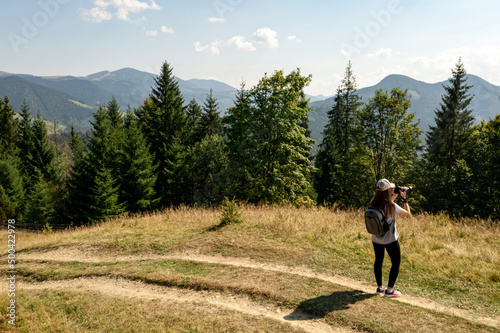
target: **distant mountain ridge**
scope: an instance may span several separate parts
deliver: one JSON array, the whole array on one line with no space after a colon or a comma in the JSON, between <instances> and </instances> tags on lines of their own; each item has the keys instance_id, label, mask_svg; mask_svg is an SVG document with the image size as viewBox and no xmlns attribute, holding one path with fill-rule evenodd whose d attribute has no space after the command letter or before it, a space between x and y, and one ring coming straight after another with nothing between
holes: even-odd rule
<instances>
[{"instance_id":1,"label":"distant mountain ridge","mask_svg":"<svg viewBox=\"0 0 500 333\"><path fill-rule=\"evenodd\" d=\"M68 76L57 76L43 77L26 74L13 74L0 71L0 97L8 96L15 110L20 113L20 107L25 99L33 116L39 111L43 119L57 122L68 127L74 125L76 130L83 131L89 130L92 114L100 103L107 104L114 95L123 111L139 106L150 94L156 75L129 68L124 68L114 71L102 71L82 77ZM448 85L447 81L431 84L416 80L404 75L393 74L386 77L374 86L359 89L358 93L362 98L362 102L367 102L377 89L389 90L393 88L408 89L412 97L412 105L410 109L420 120L420 128L425 133L434 122L434 112L438 108L444 93L443 84ZM233 106L237 88L215 80L191 79L186 81L176 77L186 106L193 98L202 106L211 88L219 104L219 109L223 115L229 107ZM475 75L468 75L468 84L474 86L469 92L474 96L471 107L478 122L483 119L488 120L500 113L500 86L493 85ZM309 123L312 138L319 144L321 140L321 134L327 122L327 113L333 105L333 97L326 98L321 96L308 96L312 110L309 116Z\"/></svg>"},{"instance_id":2,"label":"distant mountain ridge","mask_svg":"<svg viewBox=\"0 0 500 333\"><path fill-rule=\"evenodd\" d=\"M362 88L357 91L363 103L367 102L369 98L373 97L376 90L381 89L390 91L393 88L407 89L411 95L412 104L409 111L415 113L416 119L420 119L419 127L425 134L429 129L429 125L435 125L435 112L441 103L441 99L445 92L443 85L448 86L448 80L431 84L416 80L404 75L393 74L386 77L374 86ZM470 105L477 124L482 120L493 119L496 114L500 114L500 86L494 85L475 75L468 74L467 79L467 84L474 86L469 90L469 94L474 96ZM328 120L326 114L332 107L334 103L334 97L321 101L311 102L310 106L314 109L309 116L314 119L309 121L313 139L320 142L323 129Z\"/></svg>"},{"instance_id":3,"label":"distant mountain ridge","mask_svg":"<svg viewBox=\"0 0 500 333\"><path fill-rule=\"evenodd\" d=\"M137 107L148 97L154 84L154 78L158 75L127 68L114 71L103 71L91 74L84 77L66 76L56 76L44 77L25 74L15 74L0 72L0 97L8 96L15 110L19 112L22 104L25 99L33 116L39 111L43 119L50 121L55 121L68 127L74 125L76 130L83 131L89 130L92 113L99 104L107 104L114 96L122 110ZM194 79L190 80L183 80L176 77L186 105L194 98L202 106L211 89L219 104L219 109L223 112L232 105L237 89L224 83L213 80Z\"/></svg>"}]
</instances>

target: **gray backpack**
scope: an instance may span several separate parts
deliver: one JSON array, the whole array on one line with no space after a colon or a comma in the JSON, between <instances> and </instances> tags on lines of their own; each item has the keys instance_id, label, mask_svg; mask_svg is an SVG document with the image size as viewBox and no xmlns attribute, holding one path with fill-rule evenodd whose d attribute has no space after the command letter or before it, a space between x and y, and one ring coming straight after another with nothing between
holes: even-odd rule
<instances>
[{"instance_id":1,"label":"gray backpack","mask_svg":"<svg viewBox=\"0 0 500 333\"><path fill-rule=\"evenodd\" d=\"M365 223L368 233L373 234L380 237L384 236L390 228L390 224L387 221L383 213L383 210L379 208L370 206L365 213Z\"/></svg>"}]
</instances>

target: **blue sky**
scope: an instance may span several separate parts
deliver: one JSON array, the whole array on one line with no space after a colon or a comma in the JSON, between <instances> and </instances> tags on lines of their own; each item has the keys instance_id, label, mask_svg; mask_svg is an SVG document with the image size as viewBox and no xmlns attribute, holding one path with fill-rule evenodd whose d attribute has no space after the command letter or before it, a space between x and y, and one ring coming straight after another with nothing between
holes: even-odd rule
<instances>
[{"instance_id":1,"label":"blue sky","mask_svg":"<svg viewBox=\"0 0 500 333\"><path fill-rule=\"evenodd\" d=\"M398 0L378 1L356 0L351 1L213 0L4 0L1 5L0 18L0 71L48 76L57 75L83 76L104 70L116 70L127 66L156 74L165 60L173 66L175 76L184 79L198 78L219 80L238 88L243 79L250 88L265 74L283 69L286 73L298 67L303 74L313 74L312 84L305 91L310 94L332 95L340 83L348 61L352 61L352 67L360 88L375 84L389 74L403 74L428 83L443 81L450 77L452 68L461 55L468 73L478 75L496 85L500 85L500 1L492 0L464 1L424 0L416 1Z\"/></svg>"}]
</instances>

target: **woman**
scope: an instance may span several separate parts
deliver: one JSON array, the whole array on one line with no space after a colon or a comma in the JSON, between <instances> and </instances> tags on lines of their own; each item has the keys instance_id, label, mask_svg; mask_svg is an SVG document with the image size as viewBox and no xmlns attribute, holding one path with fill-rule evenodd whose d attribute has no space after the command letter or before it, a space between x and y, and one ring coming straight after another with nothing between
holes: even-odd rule
<instances>
[{"instance_id":1,"label":"woman","mask_svg":"<svg viewBox=\"0 0 500 333\"><path fill-rule=\"evenodd\" d=\"M396 229L395 220L396 215L405 216L411 216L411 212L406 197L406 192L400 192L401 197L404 204L404 209L393 202L399 195L394 193L395 184L391 183L386 179L382 179L377 182L377 189L375 194L371 201L370 206L381 208L388 223L390 224L390 228L385 235L381 237L372 234L371 238L375 253L374 271L376 280L378 287L375 294L393 298L401 296L401 292L395 290L394 285L398 276L401 259L400 245L398 239L398 233ZM390 256L392 265L389 277L387 288L382 285L382 268L384 257L385 249Z\"/></svg>"}]
</instances>

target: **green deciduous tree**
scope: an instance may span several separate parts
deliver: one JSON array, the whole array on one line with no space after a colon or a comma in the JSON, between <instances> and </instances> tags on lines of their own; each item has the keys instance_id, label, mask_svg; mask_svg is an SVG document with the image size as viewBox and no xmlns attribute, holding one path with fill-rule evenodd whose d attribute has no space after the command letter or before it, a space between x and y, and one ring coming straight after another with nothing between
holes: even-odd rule
<instances>
[{"instance_id":1,"label":"green deciduous tree","mask_svg":"<svg viewBox=\"0 0 500 333\"><path fill-rule=\"evenodd\" d=\"M307 157L311 149L312 140L306 135L307 130L303 126L304 120L310 110L303 89L309 84L311 76L303 77L298 69L288 75L284 75L283 71L276 71L273 76L264 76L254 88L247 92L242 89L238 94L235 107L228 110L228 116L225 121L228 127L227 134L231 155L235 157L229 173L232 182L231 187L245 187L245 191L235 192L245 196L240 198L251 202L292 203L309 202L311 193L310 176L313 169Z\"/></svg>"},{"instance_id":2,"label":"green deciduous tree","mask_svg":"<svg viewBox=\"0 0 500 333\"><path fill-rule=\"evenodd\" d=\"M368 101L360 112L361 146L366 149L368 155L373 176L371 183L375 183L378 179L385 178L398 182L403 181L416 160L421 141L418 137L421 133L418 124L414 122L414 114L407 111L411 104L410 96L407 90L403 91L394 87L390 92L379 90L375 91L375 96Z\"/></svg>"}]
</instances>

